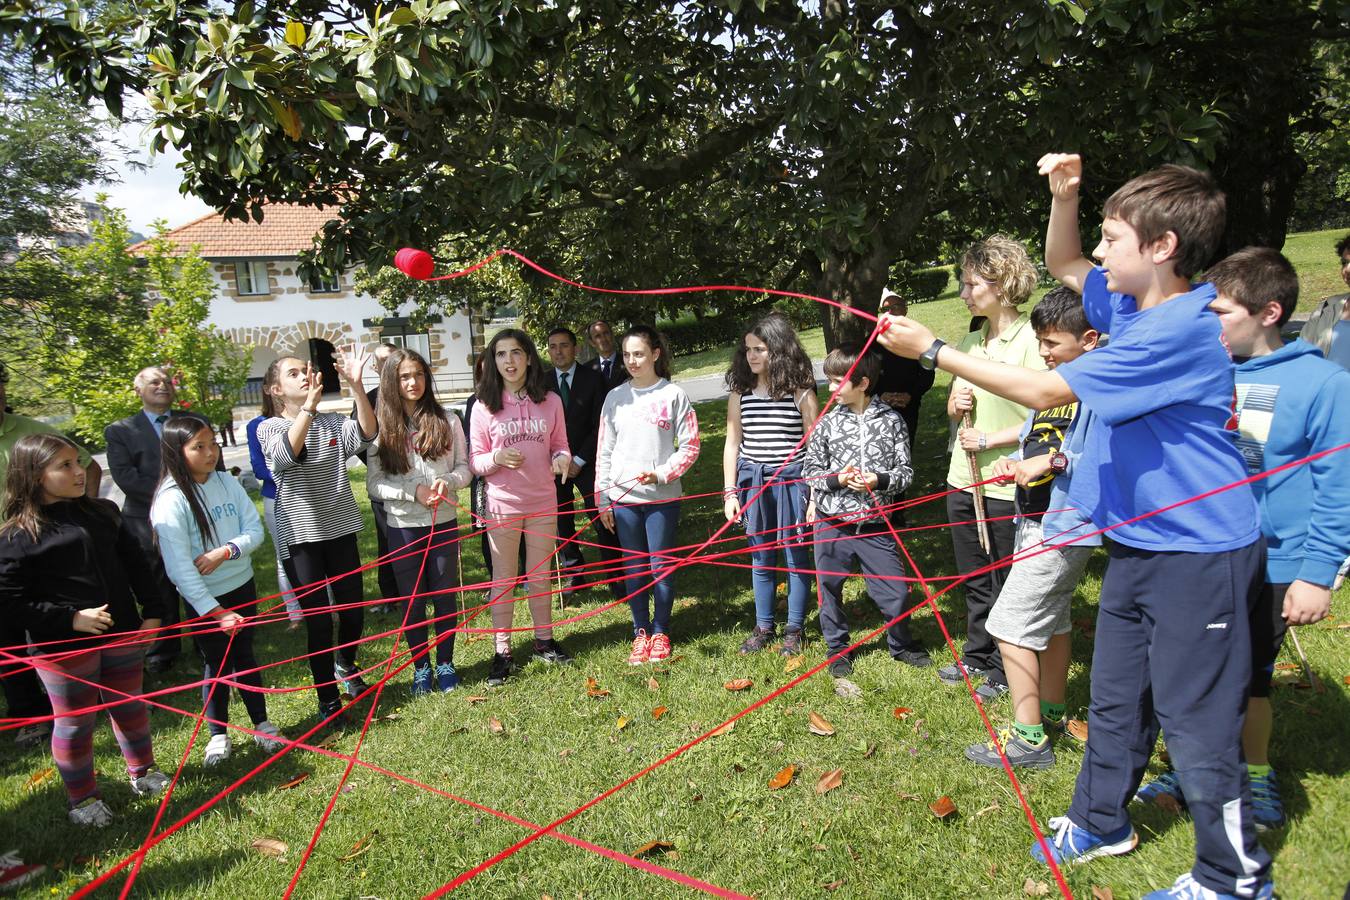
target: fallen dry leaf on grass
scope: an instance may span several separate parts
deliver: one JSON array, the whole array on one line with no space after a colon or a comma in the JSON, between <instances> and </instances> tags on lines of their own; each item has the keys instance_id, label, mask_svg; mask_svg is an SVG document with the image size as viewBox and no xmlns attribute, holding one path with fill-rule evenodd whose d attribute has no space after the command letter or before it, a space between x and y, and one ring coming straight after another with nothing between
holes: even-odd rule
<instances>
[{"instance_id":1,"label":"fallen dry leaf on grass","mask_svg":"<svg viewBox=\"0 0 1350 900\"><path fill-rule=\"evenodd\" d=\"M340 861L349 861L365 853L371 846L374 838L379 834L377 830L369 833L355 844L348 853L340 858Z\"/></svg>"},{"instance_id":2,"label":"fallen dry leaf on grass","mask_svg":"<svg viewBox=\"0 0 1350 900\"><path fill-rule=\"evenodd\" d=\"M664 715L668 712L668 708L665 706L658 706L653 709L652 712L653 719L659 720Z\"/></svg>"},{"instance_id":3,"label":"fallen dry leaf on grass","mask_svg":"<svg viewBox=\"0 0 1350 900\"><path fill-rule=\"evenodd\" d=\"M1081 742L1086 742L1088 738L1088 724L1084 720L1078 719L1070 719L1066 724L1066 733L1073 738Z\"/></svg>"},{"instance_id":4,"label":"fallen dry leaf on grass","mask_svg":"<svg viewBox=\"0 0 1350 900\"><path fill-rule=\"evenodd\" d=\"M808 728L811 733L820 736L832 736L836 733L833 725L815 712L810 712L808 718Z\"/></svg>"},{"instance_id":5,"label":"fallen dry leaf on grass","mask_svg":"<svg viewBox=\"0 0 1350 900\"><path fill-rule=\"evenodd\" d=\"M665 854L675 849L675 845L670 842L656 840L647 843L638 848L633 855L639 858L646 856L653 856Z\"/></svg>"},{"instance_id":6,"label":"fallen dry leaf on grass","mask_svg":"<svg viewBox=\"0 0 1350 900\"><path fill-rule=\"evenodd\" d=\"M491 717L488 723L488 727L490 731L496 734L503 734L505 730L503 724L495 717Z\"/></svg>"},{"instance_id":7,"label":"fallen dry leaf on grass","mask_svg":"<svg viewBox=\"0 0 1350 900\"><path fill-rule=\"evenodd\" d=\"M730 691L741 691L750 688L754 683L752 679L746 678L740 678L729 681L724 684L724 688Z\"/></svg>"},{"instance_id":8,"label":"fallen dry leaf on grass","mask_svg":"<svg viewBox=\"0 0 1350 900\"><path fill-rule=\"evenodd\" d=\"M851 700L860 698L864 695L862 689L855 683L849 679L845 678L834 678L834 691L836 695L842 698Z\"/></svg>"},{"instance_id":9,"label":"fallen dry leaf on grass","mask_svg":"<svg viewBox=\"0 0 1350 900\"><path fill-rule=\"evenodd\" d=\"M609 696L611 691L600 688L596 679L592 677L588 677L586 681L586 687L587 695L594 698Z\"/></svg>"},{"instance_id":10,"label":"fallen dry leaf on grass","mask_svg":"<svg viewBox=\"0 0 1350 900\"><path fill-rule=\"evenodd\" d=\"M465 698L467 703L471 706L489 699L486 695L470 695Z\"/></svg>"},{"instance_id":11,"label":"fallen dry leaf on grass","mask_svg":"<svg viewBox=\"0 0 1350 900\"><path fill-rule=\"evenodd\" d=\"M1298 664L1291 662L1279 662L1274 667L1275 671L1296 671L1300 668Z\"/></svg>"},{"instance_id":12,"label":"fallen dry leaf on grass","mask_svg":"<svg viewBox=\"0 0 1350 900\"><path fill-rule=\"evenodd\" d=\"M340 735L334 731L314 746L320 749L332 749L340 743Z\"/></svg>"},{"instance_id":13,"label":"fallen dry leaf on grass","mask_svg":"<svg viewBox=\"0 0 1350 900\"><path fill-rule=\"evenodd\" d=\"M787 786L794 780L797 770L797 766L789 764L782 769L768 781L768 786L770 790L778 790Z\"/></svg>"},{"instance_id":14,"label":"fallen dry leaf on grass","mask_svg":"<svg viewBox=\"0 0 1350 900\"><path fill-rule=\"evenodd\" d=\"M929 808L933 815L941 820L946 820L951 817L955 816L958 810L954 801L948 795L943 795L937 800L929 804Z\"/></svg>"},{"instance_id":15,"label":"fallen dry leaf on grass","mask_svg":"<svg viewBox=\"0 0 1350 900\"><path fill-rule=\"evenodd\" d=\"M310 773L301 773L301 774L284 783L277 786L274 790L288 790L298 786L304 782L310 777Z\"/></svg>"},{"instance_id":16,"label":"fallen dry leaf on grass","mask_svg":"<svg viewBox=\"0 0 1350 900\"><path fill-rule=\"evenodd\" d=\"M622 730L630 724L630 719L625 716L619 716L616 722L616 730Z\"/></svg>"},{"instance_id":17,"label":"fallen dry leaf on grass","mask_svg":"<svg viewBox=\"0 0 1350 900\"><path fill-rule=\"evenodd\" d=\"M1344 683L1348 686L1350 686L1350 675L1346 675L1343 680Z\"/></svg>"},{"instance_id":18,"label":"fallen dry leaf on grass","mask_svg":"<svg viewBox=\"0 0 1350 900\"><path fill-rule=\"evenodd\" d=\"M1111 887L1101 887L1094 885L1091 888L1093 900L1114 900L1114 895Z\"/></svg>"},{"instance_id":19,"label":"fallen dry leaf on grass","mask_svg":"<svg viewBox=\"0 0 1350 900\"><path fill-rule=\"evenodd\" d=\"M818 780L816 785L815 790L818 795L822 795L841 786L843 778L843 773L842 769L834 769L823 773Z\"/></svg>"},{"instance_id":20,"label":"fallen dry leaf on grass","mask_svg":"<svg viewBox=\"0 0 1350 900\"><path fill-rule=\"evenodd\" d=\"M28 778L25 786L27 791L34 791L57 774L55 767L48 767L34 772Z\"/></svg>"},{"instance_id":21,"label":"fallen dry leaf on grass","mask_svg":"<svg viewBox=\"0 0 1350 900\"><path fill-rule=\"evenodd\" d=\"M710 736L721 736L734 730L736 724L736 720L731 720L710 732Z\"/></svg>"},{"instance_id":22,"label":"fallen dry leaf on grass","mask_svg":"<svg viewBox=\"0 0 1350 900\"><path fill-rule=\"evenodd\" d=\"M660 685L655 677L649 677L647 683L647 687L649 691L655 692L660 690Z\"/></svg>"},{"instance_id":23,"label":"fallen dry leaf on grass","mask_svg":"<svg viewBox=\"0 0 1350 900\"><path fill-rule=\"evenodd\" d=\"M903 792L896 792L899 798L904 801L922 802L922 798L920 795Z\"/></svg>"},{"instance_id":24,"label":"fallen dry leaf on grass","mask_svg":"<svg viewBox=\"0 0 1350 900\"><path fill-rule=\"evenodd\" d=\"M1047 883L1035 880L1027 876L1023 886L1023 892L1028 896L1048 896L1050 893L1050 889Z\"/></svg>"},{"instance_id":25,"label":"fallen dry leaf on grass","mask_svg":"<svg viewBox=\"0 0 1350 900\"><path fill-rule=\"evenodd\" d=\"M898 720L902 721L908 718L912 715L912 709L907 707L897 707L893 709L893 716Z\"/></svg>"},{"instance_id":26,"label":"fallen dry leaf on grass","mask_svg":"<svg viewBox=\"0 0 1350 900\"><path fill-rule=\"evenodd\" d=\"M834 891L843 886L847 882L843 879L827 883L821 885L822 889L829 891Z\"/></svg>"},{"instance_id":27,"label":"fallen dry leaf on grass","mask_svg":"<svg viewBox=\"0 0 1350 900\"><path fill-rule=\"evenodd\" d=\"M575 753L574 749L569 748L562 750L559 754L559 758L567 758Z\"/></svg>"},{"instance_id":28,"label":"fallen dry leaf on grass","mask_svg":"<svg viewBox=\"0 0 1350 900\"><path fill-rule=\"evenodd\" d=\"M801 667L804 661L804 656L799 655L786 660L784 667L784 673L787 674L792 672Z\"/></svg>"},{"instance_id":29,"label":"fallen dry leaf on grass","mask_svg":"<svg viewBox=\"0 0 1350 900\"><path fill-rule=\"evenodd\" d=\"M289 848L285 842L274 838L266 837L254 839L251 843L251 846L263 855L274 857L279 857L285 854Z\"/></svg>"}]
</instances>

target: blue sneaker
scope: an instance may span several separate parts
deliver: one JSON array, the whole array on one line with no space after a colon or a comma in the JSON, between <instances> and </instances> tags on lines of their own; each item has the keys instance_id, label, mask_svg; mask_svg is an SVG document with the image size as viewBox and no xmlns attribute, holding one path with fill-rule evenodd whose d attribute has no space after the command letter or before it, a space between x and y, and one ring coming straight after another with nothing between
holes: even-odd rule
<instances>
[{"instance_id":1,"label":"blue sneaker","mask_svg":"<svg viewBox=\"0 0 1350 900\"><path fill-rule=\"evenodd\" d=\"M1143 900L1242 900L1239 894L1219 893L1200 885L1188 871L1178 878L1170 888L1157 890L1144 895ZM1271 900L1274 896L1274 882L1269 880L1256 889L1255 893L1245 896L1253 900Z\"/></svg>"},{"instance_id":2,"label":"blue sneaker","mask_svg":"<svg viewBox=\"0 0 1350 900\"><path fill-rule=\"evenodd\" d=\"M1142 802L1155 804L1175 813L1179 813L1185 810L1187 806L1179 779L1175 771L1169 769L1152 781L1139 788L1134 799Z\"/></svg>"},{"instance_id":3,"label":"blue sneaker","mask_svg":"<svg viewBox=\"0 0 1350 900\"><path fill-rule=\"evenodd\" d=\"M1107 835L1097 835L1074 825L1068 817L1054 817L1049 820L1047 829L1052 832L1047 841L1056 864L1084 862L1100 856L1111 855L1122 855L1134 849L1138 842L1137 833L1129 823ZM1039 841L1031 847L1031 856L1039 862L1048 864Z\"/></svg>"},{"instance_id":4,"label":"blue sneaker","mask_svg":"<svg viewBox=\"0 0 1350 900\"><path fill-rule=\"evenodd\" d=\"M1253 805L1253 815L1257 831L1264 831L1274 828L1279 828L1285 824L1285 817L1274 771L1270 770L1265 776L1254 776L1250 778L1250 783Z\"/></svg>"},{"instance_id":5,"label":"blue sneaker","mask_svg":"<svg viewBox=\"0 0 1350 900\"><path fill-rule=\"evenodd\" d=\"M452 691L460 685L460 678L453 664L446 662L441 662L436 667L436 672L438 685L438 689L444 693Z\"/></svg>"},{"instance_id":6,"label":"blue sneaker","mask_svg":"<svg viewBox=\"0 0 1350 900\"><path fill-rule=\"evenodd\" d=\"M413 698L429 695L432 689L431 685L432 673L432 669L430 665L424 665L422 666L415 666L412 681L411 694Z\"/></svg>"}]
</instances>

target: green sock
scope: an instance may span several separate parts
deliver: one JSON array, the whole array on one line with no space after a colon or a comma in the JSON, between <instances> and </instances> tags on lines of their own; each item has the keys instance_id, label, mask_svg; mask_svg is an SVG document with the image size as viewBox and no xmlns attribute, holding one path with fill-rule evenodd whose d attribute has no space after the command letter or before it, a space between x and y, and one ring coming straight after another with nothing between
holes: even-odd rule
<instances>
[{"instance_id":1,"label":"green sock","mask_svg":"<svg viewBox=\"0 0 1350 900\"><path fill-rule=\"evenodd\" d=\"M1247 768L1250 779L1266 776L1271 772L1271 768L1270 764L1262 765L1247 764Z\"/></svg>"},{"instance_id":2,"label":"green sock","mask_svg":"<svg viewBox=\"0 0 1350 900\"><path fill-rule=\"evenodd\" d=\"M1066 711L1066 705L1062 703L1052 703L1045 701L1040 701L1040 708L1042 717L1048 721L1055 722L1064 718Z\"/></svg>"},{"instance_id":3,"label":"green sock","mask_svg":"<svg viewBox=\"0 0 1350 900\"><path fill-rule=\"evenodd\" d=\"M1015 721L1013 724L1013 730L1016 735L1031 745L1039 745L1045 740L1044 727L1039 723L1032 725L1028 725Z\"/></svg>"}]
</instances>

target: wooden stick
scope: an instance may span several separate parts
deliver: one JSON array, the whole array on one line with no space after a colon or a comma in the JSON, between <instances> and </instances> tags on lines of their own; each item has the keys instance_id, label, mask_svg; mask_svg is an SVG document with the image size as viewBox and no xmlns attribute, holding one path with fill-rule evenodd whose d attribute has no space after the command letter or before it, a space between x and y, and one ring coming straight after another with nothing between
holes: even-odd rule
<instances>
[{"instance_id":1,"label":"wooden stick","mask_svg":"<svg viewBox=\"0 0 1350 900\"><path fill-rule=\"evenodd\" d=\"M1293 642L1303 670L1305 678L1315 693L1323 693L1325 689L1316 673L1312 670L1297 636L1296 626L1289 626L1288 633Z\"/></svg>"},{"instance_id":2,"label":"wooden stick","mask_svg":"<svg viewBox=\"0 0 1350 900\"><path fill-rule=\"evenodd\" d=\"M985 501L983 487L978 485L981 480L977 452L967 450L966 454L971 477L973 498L977 521L978 534L980 545L987 556L990 552L991 544L986 518ZM965 411L962 418L962 429L972 429L972 419L970 411Z\"/></svg>"}]
</instances>

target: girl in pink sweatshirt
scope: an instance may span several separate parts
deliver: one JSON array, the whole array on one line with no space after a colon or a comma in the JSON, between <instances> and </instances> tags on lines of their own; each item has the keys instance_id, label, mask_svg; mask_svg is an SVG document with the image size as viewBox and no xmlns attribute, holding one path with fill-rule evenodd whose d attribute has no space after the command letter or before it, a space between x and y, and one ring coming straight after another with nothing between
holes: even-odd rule
<instances>
[{"instance_id":1,"label":"girl in pink sweatshirt","mask_svg":"<svg viewBox=\"0 0 1350 900\"><path fill-rule=\"evenodd\" d=\"M569 663L573 661L552 636L549 558L556 540L556 493L554 475L566 477L571 459L560 398L548 391L537 349L528 335L516 328L499 331L487 345L470 425L470 469L486 481L487 524L494 592L491 607L496 649L487 680L489 687L503 685L514 668L508 631L513 619L519 548L523 535L528 575L526 586L534 629L533 656L547 663Z\"/></svg>"}]
</instances>

